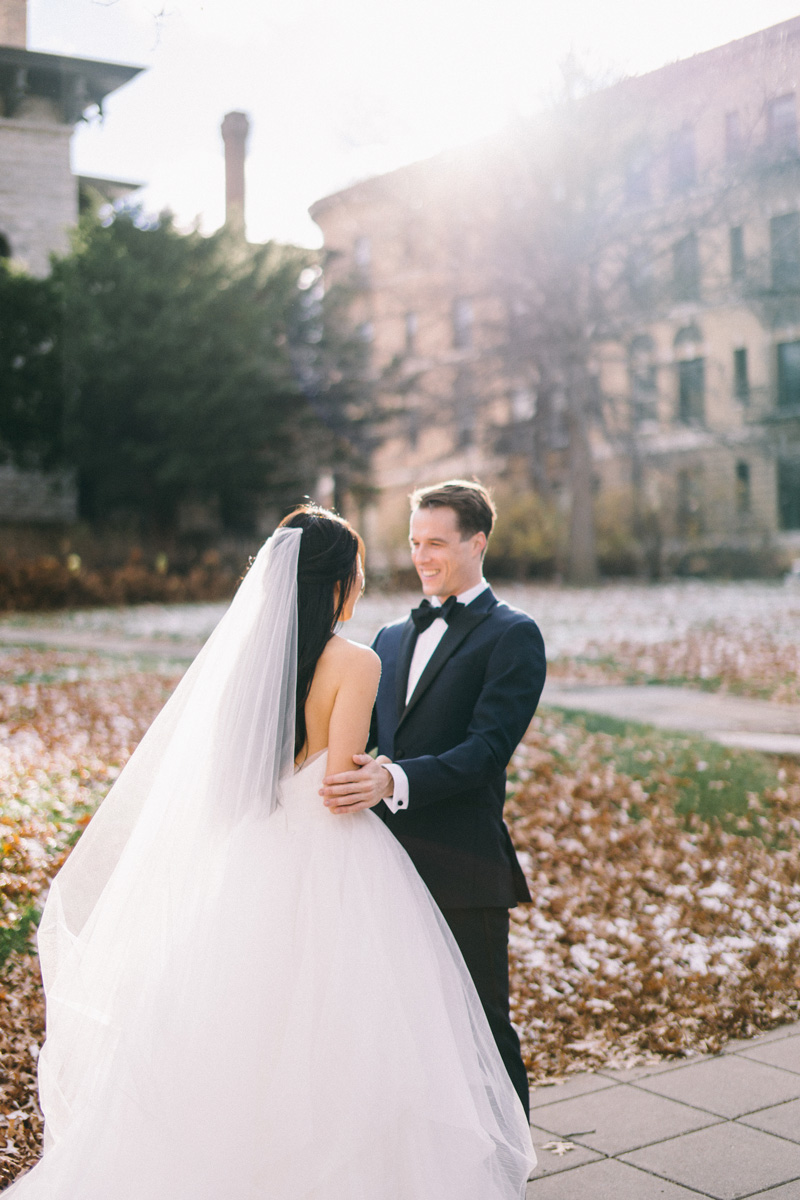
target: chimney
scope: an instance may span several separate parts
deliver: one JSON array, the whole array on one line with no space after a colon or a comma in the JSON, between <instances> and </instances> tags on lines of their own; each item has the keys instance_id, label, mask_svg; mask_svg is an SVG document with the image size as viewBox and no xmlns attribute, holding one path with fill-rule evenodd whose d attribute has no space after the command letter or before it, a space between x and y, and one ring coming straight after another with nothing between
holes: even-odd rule
<instances>
[{"instance_id":1,"label":"chimney","mask_svg":"<svg viewBox=\"0 0 800 1200\"><path fill-rule=\"evenodd\" d=\"M221 127L225 150L226 198L226 225L231 231L244 238L245 234L245 169L246 143L250 125L247 114L233 110L225 115Z\"/></svg>"},{"instance_id":2,"label":"chimney","mask_svg":"<svg viewBox=\"0 0 800 1200\"><path fill-rule=\"evenodd\" d=\"M27 0L0 0L0 45L10 47L26 49L27 45Z\"/></svg>"}]
</instances>

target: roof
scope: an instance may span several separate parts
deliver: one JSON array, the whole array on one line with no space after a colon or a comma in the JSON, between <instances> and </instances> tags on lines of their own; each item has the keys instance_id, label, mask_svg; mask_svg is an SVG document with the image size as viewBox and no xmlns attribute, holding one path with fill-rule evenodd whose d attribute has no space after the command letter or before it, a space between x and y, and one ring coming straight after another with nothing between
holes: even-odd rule
<instances>
[{"instance_id":1,"label":"roof","mask_svg":"<svg viewBox=\"0 0 800 1200\"><path fill-rule=\"evenodd\" d=\"M3 103L3 114L8 118L13 118L22 101L27 95L44 96L59 103L63 121L68 124L74 124L81 119L88 108L96 105L101 111L105 97L131 80L144 69L139 66L65 56L0 45L0 93Z\"/></svg>"},{"instance_id":2,"label":"roof","mask_svg":"<svg viewBox=\"0 0 800 1200\"><path fill-rule=\"evenodd\" d=\"M627 103L641 103L641 93L655 87L671 84L678 87L687 87L689 77L695 74L728 68L731 60L750 51L768 55L777 53L780 47L800 38L800 15L727 43L666 64L643 74L629 76L587 95L584 101L594 103L605 100ZM368 176L317 200L308 209L313 220L339 205L359 201L369 201L382 194L388 194L397 183L409 177L412 171L424 164L417 161L378 175ZM467 151L465 146L431 156L424 163L445 162L460 150ZM482 141L489 145L498 135L485 135ZM544 114L538 114L530 120L531 125Z\"/></svg>"}]
</instances>

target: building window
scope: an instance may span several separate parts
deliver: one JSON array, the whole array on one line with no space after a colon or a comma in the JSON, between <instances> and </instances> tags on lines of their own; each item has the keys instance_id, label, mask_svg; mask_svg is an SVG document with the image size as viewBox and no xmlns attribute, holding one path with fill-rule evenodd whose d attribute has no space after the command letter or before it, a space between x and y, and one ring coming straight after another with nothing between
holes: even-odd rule
<instances>
[{"instance_id":1,"label":"building window","mask_svg":"<svg viewBox=\"0 0 800 1200\"><path fill-rule=\"evenodd\" d=\"M746 272L746 262L744 249L743 226L730 227L729 234L730 264L731 281L740 281L744 279Z\"/></svg>"},{"instance_id":2,"label":"building window","mask_svg":"<svg viewBox=\"0 0 800 1200\"><path fill-rule=\"evenodd\" d=\"M654 295L654 287L653 264L651 255L644 247L636 247L629 252L627 260L625 273L630 301L635 307L646 309L652 306Z\"/></svg>"},{"instance_id":3,"label":"building window","mask_svg":"<svg viewBox=\"0 0 800 1200\"><path fill-rule=\"evenodd\" d=\"M683 469L678 472L677 479L678 493L677 514L678 536L687 537L695 537L701 534L703 530L702 509L702 479L699 469Z\"/></svg>"},{"instance_id":4,"label":"building window","mask_svg":"<svg viewBox=\"0 0 800 1200\"><path fill-rule=\"evenodd\" d=\"M792 212L770 219L771 271L773 289L779 291L796 290L800 285L800 213Z\"/></svg>"},{"instance_id":5,"label":"building window","mask_svg":"<svg viewBox=\"0 0 800 1200\"><path fill-rule=\"evenodd\" d=\"M736 465L735 484L736 510L739 515L750 514L751 507L750 464L745 461L737 461Z\"/></svg>"},{"instance_id":6,"label":"building window","mask_svg":"<svg viewBox=\"0 0 800 1200\"><path fill-rule=\"evenodd\" d=\"M700 267L697 235L690 233L673 245L673 292L675 301L684 301L699 300L700 294Z\"/></svg>"},{"instance_id":7,"label":"building window","mask_svg":"<svg viewBox=\"0 0 800 1200\"><path fill-rule=\"evenodd\" d=\"M682 423L696 425L705 423L705 379L704 358L698 358L678 363L679 399L679 419Z\"/></svg>"},{"instance_id":8,"label":"building window","mask_svg":"<svg viewBox=\"0 0 800 1200\"><path fill-rule=\"evenodd\" d=\"M634 424L639 425L645 422L658 420L658 401L656 367L653 361L655 349L653 339L648 335L642 335L633 339L629 352L629 366L631 393L631 416Z\"/></svg>"},{"instance_id":9,"label":"building window","mask_svg":"<svg viewBox=\"0 0 800 1200\"><path fill-rule=\"evenodd\" d=\"M795 97L794 93L788 93L769 102L767 108L767 137L770 144L777 149L789 150L797 148L797 121Z\"/></svg>"},{"instance_id":10,"label":"building window","mask_svg":"<svg viewBox=\"0 0 800 1200\"><path fill-rule=\"evenodd\" d=\"M413 356L416 352L416 344L418 329L418 317L416 312L408 312L405 316L405 353Z\"/></svg>"},{"instance_id":11,"label":"building window","mask_svg":"<svg viewBox=\"0 0 800 1200\"><path fill-rule=\"evenodd\" d=\"M780 529L785 530L800 530L800 461L794 460L778 460L778 510Z\"/></svg>"},{"instance_id":12,"label":"building window","mask_svg":"<svg viewBox=\"0 0 800 1200\"><path fill-rule=\"evenodd\" d=\"M407 436L409 447L414 450L418 444L421 427L421 415L419 410L416 406L409 408L406 415L407 425Z\"/></svg>"},{"instance_id":13,"label":"building window","mask_svg":"<svg viewBox=\"0 0 800 1200\"><path fill-rule=\"evenodd\" d=\"M682 191L696 183L696 158L694 129L690 126L686 125L671 136L668 149L669 183L670 189L674 192Z\"/></svg>"},{"instance_id":14,"label":"building window","mask_svg":"<svg viewBox=\"0 0 800 1200\"><path fill-rule=\"evenodd\" d=\"M645 203L651 200L651 162L649 154L645 152L639 152L630 159L625 169L625 198L628 203Z\"/></svg>"},{"instance_id":15,"label":"building window","mask_svg":"<svg viewBox=\"0 0 800 1200\"><path fill-rule=\"evenodd\" d=\"M510 400L510 412L511 420L516 423L522 423L532 420L536 413L536 394L525 388L518 388L512 394Z\"/></svg>"},{"instance_id":16,"label":"building window","mask_svg":"<svg viewBox=\"0 0 800 1200\"><path fill-rule=\"evenodd\" d=\"M546 418L546 434L548 445L551 450L563 450L568 448L570 443L568 417L568 404L566 395L560 387L552 390L546 400L545 414Z\"/></svg>"},{"instance_id":17,"label":"building window","mask_svg":"<svg viewBox=\"0 0 800 1200\"><path fill-rule=\"evenodd\" d=\"M777 344L777 364L778 406L782 408L795 408L800 407L800 341Z\"/></svg>"},{"instance_id":18,"label":"building window","mask_svg":"<svg viewBox=\"0 0 800 1200\"><path fill-rule=\"evenodd\" d=\"M472 347L473 323L473 313L471 300L457 297L453 304L452 316L453 328L453 347L459 349L463 349Z\"/></svg>"},{"instance_id":19,"label":"building window","mask_svg":"<svg viewBox=\"0 0 800 1200\"><path fill-rule=\"evenodd\" d=\"M750 390L748 366L748 353L746 348L736 348L733 353L734 357L734 394L736 399L745 404L749 402L750 396Z\"/></svg>"},{"instance_id":20,"label":"building window","mask_svg":"<svg viewBox=\"0 0 800 1200\"><path fill-rule=\"evenodd\" d=\"M0 232L0 259L9 259L11 256L11 248L10 243L6 235Z\"/></svg>"},{"instance_id":21,"label":"building window","mask_svg":"<svg viewBox=\"0 0 800 1200\"><path fill-rule=\"evenodd\" d=\"M742 158L744 149L744 141L742 131L740 115L738 111L732 111L725 114L725 158L728 163L734 163Z\"/></svg>"},{"instance_id":22,"label":"building window","mask_svg":"<svg viewBox=\"0 0 800 1200\"><path fill-rule=\"evenodd\" d=\"M371 259L371 243L369 238L365 236L360 236L355 239L353 256L355 269L354 274L356 283L363 286L368 286L370 281Z\"/></svg>"}]
</instances>

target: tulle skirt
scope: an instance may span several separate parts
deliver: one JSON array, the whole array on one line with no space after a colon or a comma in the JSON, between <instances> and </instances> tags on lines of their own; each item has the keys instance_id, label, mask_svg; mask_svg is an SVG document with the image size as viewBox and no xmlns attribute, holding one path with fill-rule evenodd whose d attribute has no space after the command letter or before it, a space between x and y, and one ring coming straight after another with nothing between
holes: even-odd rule
<instances>
[{"instance_id":1,"label":"tulle skirt","mask_svg":"<svg viewBox=\"0 0 800 1200\"><path fill-rule=\"evenodd\" d=\"M17 1200L520 1200L535 1161L525 1116L500 1059L470 978L448 928L403 849L373 812L333 816L318 793L327 761L323 753L281 786L280 804L271 816L243 821L219 849L219 871L201 920L184 922L185 935L142 986L139 1008L117 1040L91 1090L37 1166L3 1194Z\"/></svg>"}]
</instances>

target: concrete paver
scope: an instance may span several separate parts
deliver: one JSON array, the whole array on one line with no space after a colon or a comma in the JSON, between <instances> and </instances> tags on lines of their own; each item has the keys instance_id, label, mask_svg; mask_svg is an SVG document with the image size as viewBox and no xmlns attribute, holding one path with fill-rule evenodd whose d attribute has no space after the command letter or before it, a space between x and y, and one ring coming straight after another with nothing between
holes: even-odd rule
<instances>
[{"instance_id":1,"label":"concrete paver","mask_svg":"<svg viewBox=\"0 0 800 1200\"><path fill-rule=\"evenodd\" d=\"M697 1193L614 1159L605 1159L573 1172L565 1172L557 1176L529 1183L525 1200L698 1200Z\"/></svg>"},{"instance_id":2,"label":"concrete paver","mask_svg":"<svg viewBox=\"0 0 800 1200\"><path fill-rule=\"evenodd\" d=\"M800 1034L775 1043L765 1044L741 1050L742 1057L780 1068L784 1070L800 1074Z\"/></svg>"},{"instance_id":3,"label":"concrete paver","mask_svg":"<svg viewBox=\"0 0 800 1200\"><path fill-rule=\"evenodd\" d=\"M800 1146L735 1122L723 1122L678 1138L658 1143L625 1155L623 1161L661 1176L715 1200L739 1200L771 1187L797 1180L800 1196Z\"/></svg>"},{"instance_id":4,"label":"concrete paver","mask_svg":"<svg viewBox=\"0 0 800 1200\"><path fill-rule=\"evenodd\" d=\"M732 1039L722 1047L721 1053L735 1053L752 1050L776 1041L784 1040L791 1037L798 1036L799 1025L791 1024L777 1027L765 1033L761 1033L748 1038Z\"/></svg>"},{"instance_id":5,"label":"concrete paver","mask_svg":"<svg viewBox=\"0 0 800 1200\"><path fill-rule=\"evenodd\" d=\"M706 1059L679 1070L640 1080L637 1087L729 1119L735 1118L774 1104L800 1098L800 1076L736 1054Z\"/></svg>"},{"instance_id":6,"label":"concrete paver","mask_svg":"<svg viewBox=\"0 0 800 1200\"><path fill-rule=\"evenodd\" d=\"M800 1187L797 1180L789 1183L772 1188L759 1192L752 1200L797 1200L800 1195Z\"/></svg>"},{"instance_id":7,"label":"concrete paver","mask_svg":"<svg viewBox=\"0 0 800 1200\"><path fill-rule=\"evenodd\" d=\"M773 1133L788 1140L800 1143L800 1100L794 1100L744 1116L740 1119L742 1123L769 1133Z\"/></svg>"},{"instance_id":8,"label":"concrete paver","mask_svg":"<svg viewBox=\"0 0 800 1200\"><path fill-rule=\"evenodd\" d=\"M606 1086L598 1086L595 1074L577 1075L567 1085L533 1089L534 1142L540 1166L527 1190L527 1200L686 1200L703 1197L713 1200L800 1200L800 1072L797 1067L800 1021L748 1040L737 1040L721 1054L640 1066L629 1070L597 1072ZM554 1138L572 1142L575 1148L560 1156L543 1148Z\"/></svg>"},{"instance_id":9,"label":"concrete paver","mask_svg":"<svg viewBox=\"0 0 800 1200\"><path fill-rule=\"evenodd\" d=\"M559 1153L544 1149L545 1146L551 1146L560 1139L555 1138L552 1132L541 1128L536 1125L531 1125L532 1139L537 1158L536 1179L538 1180L578 1168L595 1161L606 1160L606 1156L585 1146L572 1142L572 1148Z\"/></svg>"},{"instance_id":10,"label":"concrete paver","mask_svg":"<svg viewBox=\"0 0 800 1200\"><path fill-rule=\"evenodd\" d=\"M586 1073L573 1074L565 1082L554 1085L543 1085L532 1088L530 1094L530 1107L532 1112L543 1106L554 1104L562 1101L610 1087L621 1081L612 1077L606 1078L600 1073Z\"/></svg>"},{"instance_id":11,"label":"concrete paver","mask_svg":"<svg viewBox=\"0 0 800 1200\"><path fill-rule=\"evenodd\" d=\"M536 1109L535 1118L538 1125L564 1138L612 1156L706 1126L718 1120L714 1115L641 1090L628 1084L619 1084L607 1090L563 1101Z\"/></svg>"}]
</instances>

